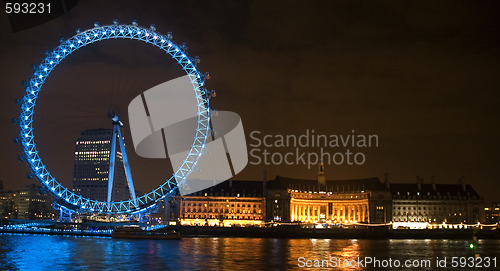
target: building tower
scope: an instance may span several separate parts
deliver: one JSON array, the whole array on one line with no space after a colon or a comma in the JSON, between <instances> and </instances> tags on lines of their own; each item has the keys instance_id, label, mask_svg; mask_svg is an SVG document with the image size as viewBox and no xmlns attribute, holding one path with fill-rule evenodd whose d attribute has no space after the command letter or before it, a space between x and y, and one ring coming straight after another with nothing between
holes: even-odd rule
<instances>
[{"instance_id":1,"label":"building tower","mask_svg":"<svg viewBox=\"0 0 500 271\"><path fill-rule=\"evenodd\" d=\"M320 188L325 188L326 184L326 179L324 167L324 163L322 161L319 166L318 175L318 184Z\"/></svg>"},{"instance_id":2,"label":"building tower","mask_svg":"<svg viewBox=\"0 0 500 271\"><path fill-rule=\"evenodd\" d=\"M112 138L114 134L112 129L95 129L82 131L80 136L75 143L73 174L73 192L84 197L100 201L107 201L108 189L108 183L110 163L110 154ZM128 200L131 196L126 182L126 178L123 163L122 154L119 149L116 152L112 197L112 201Z\"/></svg>"}]
</instances>

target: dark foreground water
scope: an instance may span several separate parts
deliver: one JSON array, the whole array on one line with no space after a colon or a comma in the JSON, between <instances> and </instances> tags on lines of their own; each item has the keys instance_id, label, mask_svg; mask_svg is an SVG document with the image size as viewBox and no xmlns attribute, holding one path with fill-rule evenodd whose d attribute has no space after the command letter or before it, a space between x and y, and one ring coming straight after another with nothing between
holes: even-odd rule
<instances>
[{"instance_id":1,"label":"dark foreground water","mask_svg":"<svg viewBox=\"0 0 500 271\"><path fill-rule=\"evenodd\" d=\"M338 240L316 239L272 239L250 238L185 238L181 240L119 240L108 238L92 238L57 236L6 234L0 234L0 270L305 270L474 270L469 257L474 255L468 246L469 242L458 240ZM485 240L478 242L477 252L482 257L490 257L490 268L477 268L477 270L500 270L500 240ZM436 262L438 258L443 266L446 256L446 267L438 267ZM368 264L365 257L371 257L373 263ZM486 266L486 258L482 258L481 266ZM408 259L411 266L403 266ZM493 257L496 257L496 269L494 265ZM358 257L363 262L357 262ZM374 267L377 260L379 265ZM400 267L394 267L399 263Z\"/></svg>"}]
</instances>

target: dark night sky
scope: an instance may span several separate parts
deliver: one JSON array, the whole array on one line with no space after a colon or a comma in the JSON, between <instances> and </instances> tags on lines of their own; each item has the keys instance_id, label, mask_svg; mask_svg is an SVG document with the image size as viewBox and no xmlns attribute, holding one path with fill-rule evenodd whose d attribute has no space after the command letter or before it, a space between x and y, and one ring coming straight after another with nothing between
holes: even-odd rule
<instances>
[{"instance_id":1,"label":"dark night sky","mask_svg":"<svg viewBox=\"0 0 500 271\"><path fill-rule=\"evenodd\" d=\"M27 166L17 161L21 148L12 142L18 130L10 120L18 114L14 99L23 96L21 81L31 77L31 64L41 62L44 56L43 50L57 47L59 38L73 36L76 28L88 29L96 21L109 25L115 17L125 24L136 18L142 27L154 23L159 32L173 31L175 42L188 42L189 54L201 56L201 69L212 74L208 86L218 92L211 107L236 112L241 116L246 134L256 130L266 134L303 134L307 128L321 134L350 134L352 129L361 134L378 134L380 147L361 150L366 154L366 164L359 166L326 166L327 179L348 179L389 175L391 182L413 182L418 174L428 183L433 174L440 183L456 183L461 176L488 200L500 200L500 174L497 169L500 164L500 116L498 112L500 61L500 2L496 1L299 1L119 1L82 1L66 15L39 26L13 34L4 15L0 18L2 71L0 119L2 126L0 176L7 188L18 188L32 181L26 179ZM88 47L70 56L54 70L40 93L35 116L35 136L40 153L48 167L63 184L70 185L73 147L80 130L111 126L105 114L112 107L126 119L126 109L132 98L149 88L181 74L170 58L151 46L132 41L105 41ZM167 162L138 158L129 148L136 186L145 191L157 185L169 171ZM248 165L236 178L261 180L262 170L267 169L269 177L276 175L314 179L317 169L303 166L278 166Z\"/></svg>"}]
</instances>

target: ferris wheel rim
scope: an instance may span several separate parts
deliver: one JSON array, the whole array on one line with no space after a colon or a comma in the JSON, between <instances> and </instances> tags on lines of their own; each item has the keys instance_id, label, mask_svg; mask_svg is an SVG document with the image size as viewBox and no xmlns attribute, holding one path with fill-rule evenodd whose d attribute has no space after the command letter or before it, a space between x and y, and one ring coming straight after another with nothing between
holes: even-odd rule
<instances>
[{"instance_id":1,"label":"ferris wheel rim","mask_svg":"<svg viewBox=\"0 0 500 271\"><path fill-rule=\"evenodd\" d=\"M23 82L26 89L25 93L20 102L20 110L18 122L19 130L19 136L16 140L22 145L23 159L27 162L33 176L37 179L57 198L75 208L84 211L112 214L127 213L139 213L145 211L153 206L160 200L171 194L178 186L183 184L188 176L193 170L202 154L210 128L210 114L208 104L207 91L204 86L204 76L196 66L196 61L188 55L182 46L174 42L170 33L164 35L160 33L152 26L148 29L138 26L134 21L131 25L125 24L119 24L115 20L114 24L101 26L95 23L94 28L83 31L77 30L77 34L66 40L61 40L60 44L54 50L50 51L40 65L36 66L29 82ZM182 68L188 76L195 92L197 111L197 127L191 148L181 165L163 184L149 192L136 198L137 202L133 199L109 202L94 200L80 196L64 186L53 177L42 161L36 148L33 131L33 124L34 108L41 88L52 70L65 58L79 49L88 45L110 39L127 39L141 41L160 48L173 58Z\"/></svg>"}]
</instances>

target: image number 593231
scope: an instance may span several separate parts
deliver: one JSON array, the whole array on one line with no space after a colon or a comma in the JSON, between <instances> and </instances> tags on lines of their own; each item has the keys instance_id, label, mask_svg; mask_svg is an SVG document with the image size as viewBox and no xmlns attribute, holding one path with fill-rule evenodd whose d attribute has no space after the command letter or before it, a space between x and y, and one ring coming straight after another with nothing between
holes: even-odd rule
<instances>
[{"instance_id":1,"label":"image number 593231","mask_svg":"<svg viewBox=\"0 0 500 271\"><path fill-rule=\"evenodd\" d=\"M8 14L38 14L51 13L51 3L30 3L6 2L5 5L5 12Z\"/></svg>"}]
</instances>

